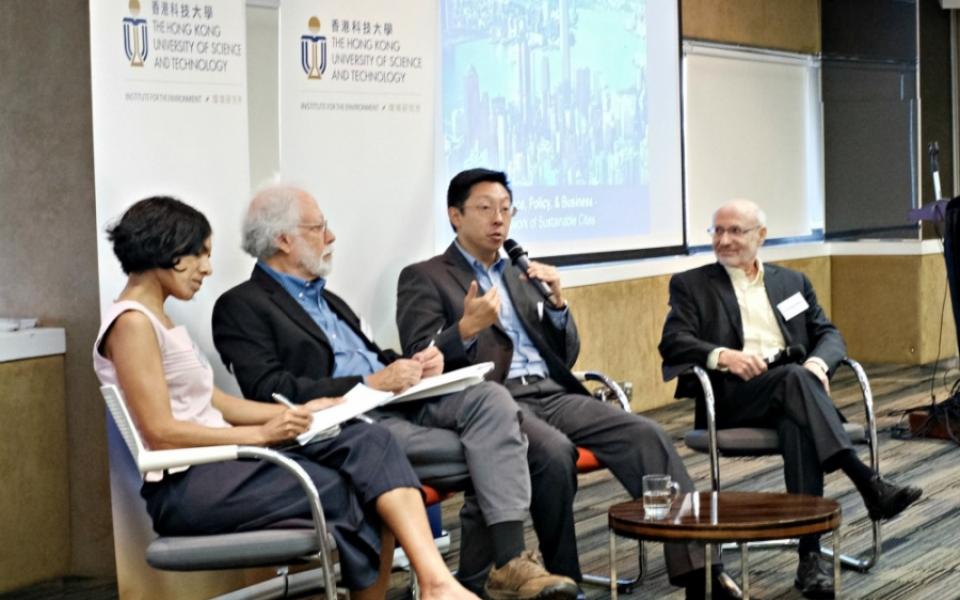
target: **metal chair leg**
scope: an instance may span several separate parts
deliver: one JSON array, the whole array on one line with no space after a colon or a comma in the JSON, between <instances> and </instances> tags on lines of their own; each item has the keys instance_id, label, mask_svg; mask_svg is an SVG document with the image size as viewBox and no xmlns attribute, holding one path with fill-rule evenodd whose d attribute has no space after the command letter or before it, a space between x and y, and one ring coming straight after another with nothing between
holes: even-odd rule
<instances>
[{"instance_id":1,"label":"metal chair leg","mask_svg":"<svg viewBox=\"0 0 960 600\"><path fill-rule=\"evenodd\" d=\"M646 554L642 541L638 543L638 572L636 576L632 577L628 577L616 576L616 587L620 593L631 594L635 586L643 581L646 571ZM611 588L612 584L610 576L605 576L586 573L582 575L582 583L604 587Z\"/></svg>"},{"instance_id":2,"label":"metal chair leg","mask_svg":"<svg viewBox=\"0 0 960 600\"><path fill-rule=\"evenodd\" d=\"M420 588L418 579L415 572L410 568L410 588L412 600L420 600L421 596Z\"/></svg>"}]
</instances>

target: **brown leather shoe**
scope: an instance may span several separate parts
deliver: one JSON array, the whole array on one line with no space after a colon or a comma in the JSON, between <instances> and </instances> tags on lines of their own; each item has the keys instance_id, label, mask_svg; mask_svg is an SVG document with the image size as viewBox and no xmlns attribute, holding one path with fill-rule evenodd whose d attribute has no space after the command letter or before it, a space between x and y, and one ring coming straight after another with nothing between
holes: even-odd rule
<instances>
[{"instance_id":1,"label":"brown leather shoe","mask_svg":"<svg viewBox=\"0 0 960 600\"><path fill-rule=\"evenodd\" d=\"M536 555L531 551L527 550L500 568L493 568L490 572L484 588L485 593L490 600L576 600L578 585L570 578L551 574L544 568Z\"/></svg>"}]
</instances>

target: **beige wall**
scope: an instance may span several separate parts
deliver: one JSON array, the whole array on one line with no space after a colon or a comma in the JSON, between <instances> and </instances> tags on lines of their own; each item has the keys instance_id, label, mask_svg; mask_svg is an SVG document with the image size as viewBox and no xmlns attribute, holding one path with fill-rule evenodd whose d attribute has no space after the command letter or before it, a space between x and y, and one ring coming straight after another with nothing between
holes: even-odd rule
<instances>
[{"instance_id":1,"label":"beige wall","mask_svg":"<svg viewBox=\"0 0 960 600\"><path fill-rule=\"evenodd\" d=\"M70 496L70 544L61 550L69 555L70 573L84 575L112 575L114 566L103 408L89 357L99 320L93 177L88 17L88 2L73 0L1 0L0 9L0 235L0 316L38 316L44 324L66 328L67 350L65 360L68 488ZM9 482L5 474L0 474L0 481Z\"/></svg>"},{"instance_id":2,"label":"beige wall","mask_svg":"<svg viewBox=\"0 0 960 600\"><path fill-rule=\"evenodd\" d=\"M682 0L681 5L682 32L684 37L702 40L778 49L811 54L819 53L821 49L820 0Z\"/></svg>"},{"instance_id":3,"label":"beige wall","mask_svg":"<svg viewBox=\"0 0 960 600\"><path fill-rule=\"evenodd\" d=\"M67 572L70 560L70 506L68 490L67 445L64 405L64 361L62 355L0 363L0 414L5 415L0 424L0 494L0 593L50 578L61 576Z\"/></svg>"},{"instance_id":4,"label":"beige wall","mask_svg":"<svg viewBox=\"0 0 960 600\"><path fill-rule=\"evenodd\" d=\"M957 350L956 338L949 298L943 304L946 285L944 260L941 255L917 256L840 256L832 258L832 291L835 310L834 320L846 336L850 355L862 361L890 362L916 364L932 362L938 358L938 346L942 341L941 356L955 355Z\"/></svg>"}]
</instances>

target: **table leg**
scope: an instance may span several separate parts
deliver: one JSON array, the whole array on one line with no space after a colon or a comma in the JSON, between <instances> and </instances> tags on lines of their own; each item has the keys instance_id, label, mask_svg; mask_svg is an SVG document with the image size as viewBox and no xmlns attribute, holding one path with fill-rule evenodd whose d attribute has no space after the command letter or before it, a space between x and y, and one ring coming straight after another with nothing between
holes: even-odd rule
<instances>
[{"instance_id":1,"label":"table leg","mask_svg":"<svg viewBox=\"0 0 960 600\"><path fill-rule=\"evenodd\" d=\"M749 567L749 544L745 543L739 543L742 567L742 596L743 600L749 600L750 596Z\"/></svg>"},{"instance_id":2,"label":"table leg","mask_svg":"<svg viewBox=\"0 0 960 600\"><path fill-rule=\"evenodd\" d=\"M835 598L839 598L841 594L841 585L840 544L840 527L838 526L833 532L833 562L834 578Z\"/></svg>"},{"instance_id":3,"label":"table leg","mask_svg":"<svg viewBox=\"0 0 960 600\"><path fill-rule=\"evenodd\" d=\"M706 600L712 600L712 544L708 543L705 546L705 596Z\"/></svg>"},{"instance_id":4,"label":"table leg","mask_svg":"<svg viewBox=\"0 0 960 600\"><path fill-rule=\"evenodd\" d=\"M612 528L609 531L609 553L610 575L610 598L613 600L618 600L618 583L617 568L616 545L616 535Z\"/></svg>"}]
</instances>

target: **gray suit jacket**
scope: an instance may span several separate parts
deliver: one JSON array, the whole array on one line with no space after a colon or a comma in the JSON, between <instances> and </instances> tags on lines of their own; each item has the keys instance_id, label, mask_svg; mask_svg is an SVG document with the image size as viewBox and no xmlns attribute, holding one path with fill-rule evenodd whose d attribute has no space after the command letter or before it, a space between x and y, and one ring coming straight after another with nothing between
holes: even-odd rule
<instances>
[{"instance_id":1,"label":"gray suit jacket","mask_svg":"<svg viewBox=\"0 0 960 600\"><path fill-rule=\"evenodd\" d=\"M408 355L427 347L433 340L444 355L446 370L486 361L494 362L494 369L488 378L501 383L506 379L513 354L513 343L498 322L478 335L477 342L466 352L456 325L463 314L463 301L471 282L475 279L473 270L456 246L452 243L443 254L405 268L400 274L398 286L397 321L402 347ZM555 327L541 304L544 300L521 276L521 270L510 264L503 273L506 291L526 332L546 362L550 376L572 393L587 393L570 370L578 355L580 346L576 326L571 314L564 330Z\"/></svg>"}]
</instances>

